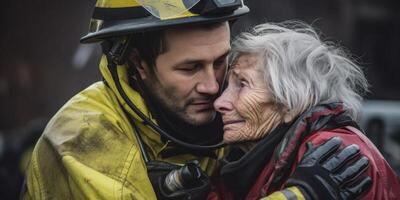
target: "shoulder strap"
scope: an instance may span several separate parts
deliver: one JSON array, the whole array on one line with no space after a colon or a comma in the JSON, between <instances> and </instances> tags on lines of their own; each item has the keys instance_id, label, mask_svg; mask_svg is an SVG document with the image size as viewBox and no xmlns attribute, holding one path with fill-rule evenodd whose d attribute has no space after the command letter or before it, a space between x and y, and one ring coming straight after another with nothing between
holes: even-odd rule
<instances>
[{"instance_id":1,"label":"shoulder strap","mask_svg":"<svg viewBox=\"0 0 400 200\"><path fill-rule=\"evenodd\" d=\"M139 128L136 125L132 117L123 107L120 103L119 100L118 102L120 106L124 112L125 116L127 117L129 121L131 126L133 127L134 131L134 133L133 133L137 141L143 158L146 163L147 163L151 160L149 156L142 138L141 137ZM107 82L103 76L102 80L107 87L109 87L109 86Z\"/></svg>"}]
</instances>

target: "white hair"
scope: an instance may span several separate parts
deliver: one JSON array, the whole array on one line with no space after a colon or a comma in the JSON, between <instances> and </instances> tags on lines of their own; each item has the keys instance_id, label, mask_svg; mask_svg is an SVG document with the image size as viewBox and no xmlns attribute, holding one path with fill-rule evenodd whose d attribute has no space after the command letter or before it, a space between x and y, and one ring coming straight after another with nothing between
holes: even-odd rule
<instances>
[{"instance_id":1,"label":"white hair","mask_svg":"<svg viewBox=\"0 0 400 200\"><path fill-rule=\"evenodd\" d=\"M302 22L296 21L287 21L278 24L270 23L266 23L255 26L251 31L240 34L233 42L232 53L230 59L232 61L236 60L240 55L249 53L256 54L261 58L261 66L265 73L264 78L277 103L283 105L292 112L292 114L297 115L318 104L322 104L336 102L342 102L345 110L350 117L356 120L360 109L363 94L368 91L368 83L362 71L346 54L343 50L332 43L321 41L315 30L310 26Z\"/></svg>"}]
</instances>

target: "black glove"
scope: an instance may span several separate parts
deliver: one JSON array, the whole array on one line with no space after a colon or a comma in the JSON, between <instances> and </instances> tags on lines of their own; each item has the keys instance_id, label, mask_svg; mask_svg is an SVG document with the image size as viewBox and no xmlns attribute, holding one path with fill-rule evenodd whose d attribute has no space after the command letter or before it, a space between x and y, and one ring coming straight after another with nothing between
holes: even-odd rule
<instances>
[{"instance_id":1,"label":"black glove","mask_svg":"<svg viewBox=\"0 0 400 200\"><path fill-rule=\"evenodd\" d=\"M165 162L159 161L149 161L147 165L148 174L154 190L157 196L157 199L193 199L191 200L200 199L206 199L206 198L210 191L210 182L208 177L201 169L196 162L190 162L183 166L180 166Z\"/></svg>"},{"instance_id":2,"label":"black glove","mask_svg":"<svg viewBox=\"0 0 400 200\"><path fill-rule=\"evenodd\" d=\"M338 137L333 137L322 145L307 152L300 163L295 170L294 174L288 179L286 186L298 186L307 199L358 199L363 193L369 189L372 184L372 179L368 176L360 176L367 168L369 164L368 158L364 156L359 157L360 151L359 146L355 144L350 145L341 150L339 148L342 142L342 140Z\"/></svg>"}]
</instances>

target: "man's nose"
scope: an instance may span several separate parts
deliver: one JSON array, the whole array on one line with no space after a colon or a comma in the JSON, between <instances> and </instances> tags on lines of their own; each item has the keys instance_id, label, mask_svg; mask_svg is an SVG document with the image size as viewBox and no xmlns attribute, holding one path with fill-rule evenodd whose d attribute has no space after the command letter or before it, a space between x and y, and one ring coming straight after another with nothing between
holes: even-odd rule
<instances>
[{"instance_id":1,"label":"man's nose","mask_svg":"<svg viewBox=\"0 0 400 200\"><path fill-rule=\"evenodd\" d=\"M217 78L216 71L212 68L210 69L206 69L204 72L203 76L199 77L199 83L197 84L197 88L196 88L198 93L209 95L214 95L218 94L219 90L219 84Z\"/></svg>"}]
</instances>

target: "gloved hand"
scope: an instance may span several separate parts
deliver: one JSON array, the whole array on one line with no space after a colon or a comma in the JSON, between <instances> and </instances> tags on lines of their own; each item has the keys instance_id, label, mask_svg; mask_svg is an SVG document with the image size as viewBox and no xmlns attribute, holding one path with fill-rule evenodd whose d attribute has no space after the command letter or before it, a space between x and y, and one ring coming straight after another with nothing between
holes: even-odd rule
<instances>
[{"instance_id":1,"label":"gloved hand","mask_svg":"<svg viewBox=\"0 0 400 200\"><path fill-rule=\"evenodd\" d=\"M165 162L159 161L151 161L147 163L148 174L154 190L156 193L158 199L189 199L193 200L198 199L205 199L210 191L210 182L208 177L201 169L196 162L192 162L188 163L183 166L180 166Z\"/></svg>"},{"instance_id":2,"label":"gloved hand","mask_svg":"<svg viewBox=\"0 0 400 200\"><path fill-rule=\"evenodd\" d=\"M372 181L370 177L361 175L367 168L369 164L368 158L364 156L359 157L360 151L359 145L354 144L350 145L341 150L339 148L342 142L342 140L338 137L333 137L322 145L307 152L303 159L287 182L285 186L296 186L300 189L307 199L356 199L369 189L372 184Z\"/></svg>"}]
</instances>

